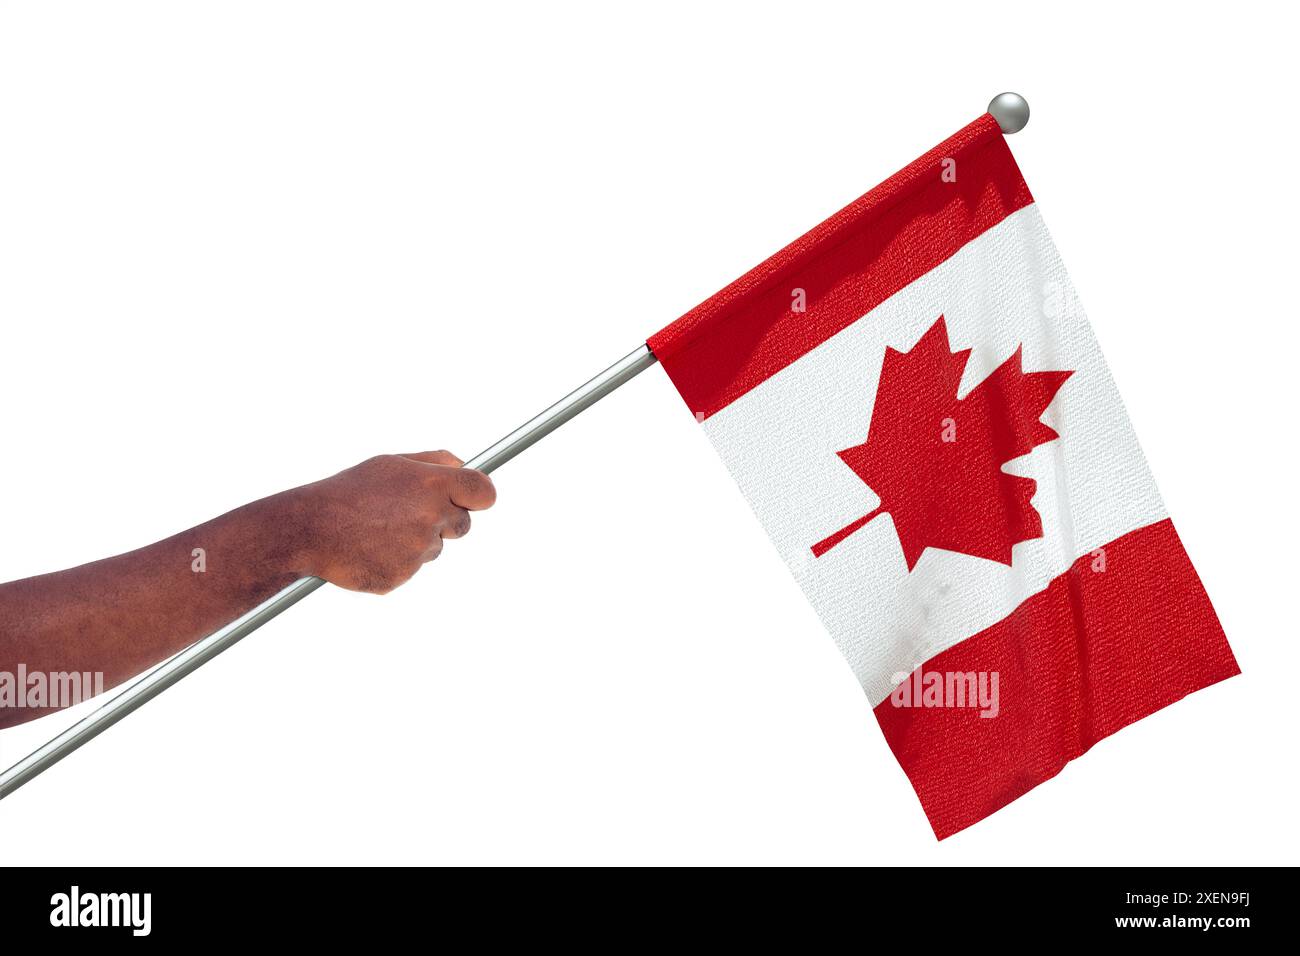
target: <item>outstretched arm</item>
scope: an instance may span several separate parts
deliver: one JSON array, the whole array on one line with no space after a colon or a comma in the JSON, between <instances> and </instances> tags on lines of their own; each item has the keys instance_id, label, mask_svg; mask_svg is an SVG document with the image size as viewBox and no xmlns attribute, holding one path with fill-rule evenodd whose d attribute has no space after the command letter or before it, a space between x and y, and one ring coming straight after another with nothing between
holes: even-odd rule
<instances>
[{"instance_id":1,"label":"outstretched arm","mask_svg":"<svg viewBox=\"0 0 1300 956\"><path fill-rule=\"evenodd\" d=\"M485 474L460 467L463 462L446 451L376 457L326 479L261 499L147 547L78 567L0 585L0 729L37 717L69 702L50 699L49 688L60 674L102 673L104 689L123 682L230 622L300 577L317 576L348 589L385 593L402 583L441 551L443 539L462 537L470 528L469 512L492 506L496 492ZM46 684L46 693L37 696L35 682L19 688L19 674Z\"/></svg>"}]
</instances>

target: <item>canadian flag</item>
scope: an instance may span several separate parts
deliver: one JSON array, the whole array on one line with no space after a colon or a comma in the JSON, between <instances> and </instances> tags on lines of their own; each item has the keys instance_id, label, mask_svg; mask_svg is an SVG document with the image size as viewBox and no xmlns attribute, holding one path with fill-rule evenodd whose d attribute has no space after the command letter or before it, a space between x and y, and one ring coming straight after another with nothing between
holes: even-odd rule
<instances>
[{"instance_id":1,"label":"canadian flag","mask_svg":"<svg viewBox=\"0 0 1300 956\"><path fill-rule=\"evenodd\" d=\"M1213 609L1174 530L1076 294L996 121L986 114L651 338L648 344L703 427L859 680L939 839L973 824L1054 775L1098 741L1150 713L1239 671Z\"/></svg>"}]
</instances>

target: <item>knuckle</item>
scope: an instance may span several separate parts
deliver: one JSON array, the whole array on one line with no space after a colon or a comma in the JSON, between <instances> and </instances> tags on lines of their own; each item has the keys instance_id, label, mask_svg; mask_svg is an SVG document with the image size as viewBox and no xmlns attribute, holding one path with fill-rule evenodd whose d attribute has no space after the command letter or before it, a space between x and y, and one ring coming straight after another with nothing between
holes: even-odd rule
<instances>
[{"instance_id":1,"label":"knuckle","mask_svg":"<svg viewBox=\"0 0 1300 956\"><path fill-rule=\"evenodd\" d=\"M389 478L401 469L404 465L404 460L400 455L382 454L366 460L360 467L365 469L377 478Z\"/></svg>"}]
</instances>

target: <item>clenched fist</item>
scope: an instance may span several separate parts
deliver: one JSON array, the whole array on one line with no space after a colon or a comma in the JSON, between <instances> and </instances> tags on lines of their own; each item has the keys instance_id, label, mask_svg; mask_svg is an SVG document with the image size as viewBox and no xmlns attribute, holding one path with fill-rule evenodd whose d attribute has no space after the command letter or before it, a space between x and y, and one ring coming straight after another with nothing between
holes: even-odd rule
<instances>
[{"instance_id":1,"label":"clenched fist","mask_svg":"<svg viewBox=\"0 0 1300 956\"><path fill-rule=\"evenodd\" d=\"M298 508L306 530L304 571L350 590L385 593L408 580L425 563L437 557L446 539L463 537L470 529L470 512L489 508L495 501L495 488L485 473L463 468L463 462L447 451L438 451L404 455L376 456L338 474L299 489Z\"/></svg>"}]
</instances>

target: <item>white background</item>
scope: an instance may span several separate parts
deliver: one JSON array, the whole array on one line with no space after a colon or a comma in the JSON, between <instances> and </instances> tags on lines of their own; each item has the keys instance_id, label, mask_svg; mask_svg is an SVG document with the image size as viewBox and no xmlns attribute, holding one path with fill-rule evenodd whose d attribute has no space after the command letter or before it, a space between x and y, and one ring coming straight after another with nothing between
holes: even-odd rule
<instances>
[{"instance_id":1,"label":"white background","mask_svg":"<svg viewBox=\"0 0 1300 956\"><path fill-rule=\"evenodd\" d=\"M647 5L639 12L592 6L275 3L1 3L0 20L0 398L4 424L0 580L53 570L145 544L245 501L384 452L446 447L468 457L970 119L1001 89L1024 92L1035 115L1011 143L1082 296L1173 517L1215 603L1244 672L1109 738L1059 776L967 832L937 844L852 675L661 370L653 370L496 474L500 505L410 584L385 599L326 589L0 804L3 865L178 863L1296 863L1295 380L1296 333L1293 28L1241 3L1221 18L1174 5L1002 5L995 15L956 5ZM64 713L0 734L0 761L7 766L72 720Z\"/></svg>"}]
</instances>

